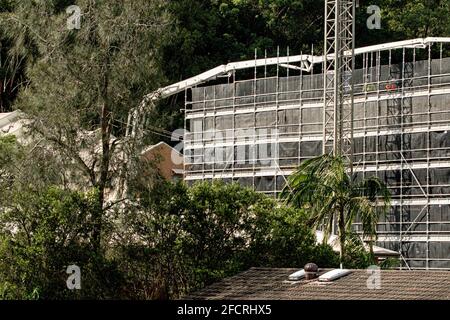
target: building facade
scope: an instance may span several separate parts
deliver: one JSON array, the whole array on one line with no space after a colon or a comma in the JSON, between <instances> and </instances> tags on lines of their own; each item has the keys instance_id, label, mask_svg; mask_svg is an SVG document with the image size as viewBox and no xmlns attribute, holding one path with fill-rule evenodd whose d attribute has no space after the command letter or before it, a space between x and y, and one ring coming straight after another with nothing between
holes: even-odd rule
<instances>
[{"instance_id":1,"label":"building facade","mask_svg":"<svg viewBox=\"0 0 450 320\"><path fill-rule=\"evenodd\" d=\"M374 46L356 50L356 68L352 79L354 84L353 141L353 165L356 178L378 176L387 184L392 194L392 210L378 225L379 245L400 252L404 268L429 269L450 269L450 58L445 57L447 43L436 41L423 45ZM221 78L215 79L215 83L186 89L186 132L184 142L185 179L191 183L200 180L218 179L236 182L275 197L286 187L287 178L302 161L322 154L324 137L323 92L324 75L320 71L321 66L319 62L306 72L304 67L288 64L263 65L255 58L254 76L239 80L233 71L220 83Z\"/></svg>"}]
</instances>

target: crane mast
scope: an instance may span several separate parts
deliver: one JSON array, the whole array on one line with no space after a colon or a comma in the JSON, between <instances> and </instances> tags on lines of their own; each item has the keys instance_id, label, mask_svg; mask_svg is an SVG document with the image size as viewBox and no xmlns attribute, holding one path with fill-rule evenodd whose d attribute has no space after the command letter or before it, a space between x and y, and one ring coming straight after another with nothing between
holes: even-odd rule
<instances>
[{"instance_id":1,"label":"crane mast","mask_svg":"<svg viewBox=\"0 0 450 320\"><path fill-rule=\"evenodd\" d=\"M353 106L354 102L353 87L354 54L355 48L354 37L355 31L354 22L356 5L354 0L326 0L325 9L324 52L324 74L324 110L323 114L324 118L323 127L323 153L346 157L348 160L352 169L353 147ZM328 59L329 55L333 58Z\"/></svg>"}]
</instances>

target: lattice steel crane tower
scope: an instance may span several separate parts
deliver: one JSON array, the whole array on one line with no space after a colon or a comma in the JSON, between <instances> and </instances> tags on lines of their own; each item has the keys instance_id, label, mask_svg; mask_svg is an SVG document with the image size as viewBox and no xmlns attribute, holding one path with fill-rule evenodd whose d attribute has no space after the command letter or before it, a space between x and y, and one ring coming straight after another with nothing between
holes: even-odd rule
<instances>
[{"instance_id":1,"label":"lattice steel crane tower","mask_svg":"<svg viewBox=\"0 0 450 320\"><path fill-rule=\"evenodd\" d=\"M353 93L353 81L352 77L354 68L354 54L355 44L354 40L355 30L355 9L356 5L355 0L326 0L325 7L324 64L324 94L323 153L345 156L349 162L350 168L352 171L353 146L353 106L354 102Z\"/></svg>"}]
</instances>

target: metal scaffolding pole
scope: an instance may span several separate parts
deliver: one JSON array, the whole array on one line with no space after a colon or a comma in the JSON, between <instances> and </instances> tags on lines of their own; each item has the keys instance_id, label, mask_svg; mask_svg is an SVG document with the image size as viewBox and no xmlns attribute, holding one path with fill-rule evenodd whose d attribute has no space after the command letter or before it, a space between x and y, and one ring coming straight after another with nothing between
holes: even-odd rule
<instances>
[{"instance_id":1,"label":"metal scaffolding pole","mask_svg":"<svg viewBox=\"0 0 450 320\"><path fill-rule=\"evenodd\" d=\"M324 87L323 154L332 153L335 155L343 155L348 159L351 169L353 160L353 103L353 91L354 87L353 82L354 58L354 34L355 0L327 0L325 7L324 72ZM327 59L331 55L332 59ZM351 51L351 54L345 54Z\"/></svg>"}]
</instances>

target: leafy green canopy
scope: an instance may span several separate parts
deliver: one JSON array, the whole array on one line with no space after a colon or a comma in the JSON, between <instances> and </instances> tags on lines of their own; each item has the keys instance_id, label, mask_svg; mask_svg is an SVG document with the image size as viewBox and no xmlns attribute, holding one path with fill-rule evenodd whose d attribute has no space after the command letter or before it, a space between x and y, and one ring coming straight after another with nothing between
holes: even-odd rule
<instances>
[{"instance_id":1,"label":"leafy green canopy","mask_svg":"<svg viewBox=\"0 0 450 320\"><path fill-rule=\"evenodd\" d=\"M124 219L128 237L121 239L122 254L127 258L120 259L127 262L128 275L135 275L139 294L147 298L175 296L181 293L198 288L251 267L263 266L268 267L301 267L308 262L313 261L324 267L337 265L337 257L328 246L316 246L314 235L309 227L305 225L304 215L301 211L281 206L274 200L236 184L225 184L219 181L198 183L189 188L182 184L172 184L163 182L148 189L149 193L141 193L135 211L128 212ZM131 262L130 257L137 257L137 261Z\"/></svg>"},{"instance_id":2,"label":"leafy green canopy","mask_svg":"<svg viewBox=\"0 0 450 320\"><path fill-rule=\"evenodd\" d=\"M91 298L113 298L120 282L120 276L116 273L112 263L94 253L90 240L92 229L92 213L96 210L95 193L85 194L63 191L55 188L51 188L38 194L34 193L16 193L0 216L0 299L64 299ZM83 274L82 291L72 291L67 289L66 284L67 275L66 270L67 266L72 264L81 266Z\"/></svg>"},{"instance_id":3,"label":"leafy green canopy","mask_svg":"<svg viewBox=\"0 0 450 320\"><path fill-rule=\"evenodd\" d=\"M1 24L11 38L16 40L16 46L25 48L21 55L32 55L33 63L27 64L26 73L29 83L21 92L15 104L29 119L29 130L35 141L41 141L52 151L56 166L64 168L58 186L80 190L98 189L98 211L95 218L95 241L99 249L102 236L102 221L108 198L108 191L118 178L126 175L125 161L132 159L121 152L136 154L128 140L122 143L121 151L118 145L126 130L129 111L140 103L144 95L161 85L160 48L169 33L170 20L165 8L168 3L164 0L151 1L141 0L133 1L107 0L93 1L83 0L75 1L81 11L80 29L68 29L67 24L68 14L66 13L67 1L56 0L52 1L22 1L15 3L12 10L2 14Z\"/></svg>"},{"instance_id":4,"label":"leafy green canopy","mask_svg":"<svg viewBox=\"0 0 450 320\"><path fill-rule=\"evenodd\" d=\"M103 104L107 104L112 115L113 131L116 135L123 131L128 111L139 103L144 95L159 86L160 74L158 50L160 45L166 38L170 21L163 7L166 1L87 1L81 0L76 2L82 13L80 29L69 30L66 25L69 16L65 11L67 1L21 1L14 7L14 11L2 15L3 25L11 37L26 37L27 41L22 41L21 46L28 48L35 47L35 61L28 66L27 73L30 84L23 93L17 105L26 112L38 116L49 128L60 127L64 122L64 128L86 129L90 130L98 128L101 115L100 111Z\"/></svg>"}]
</instances>

